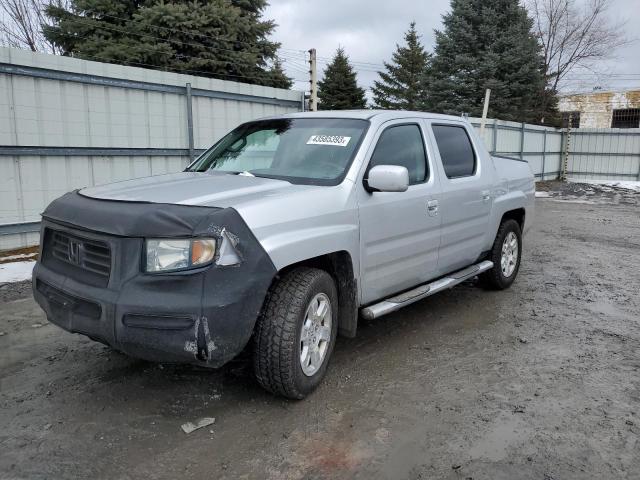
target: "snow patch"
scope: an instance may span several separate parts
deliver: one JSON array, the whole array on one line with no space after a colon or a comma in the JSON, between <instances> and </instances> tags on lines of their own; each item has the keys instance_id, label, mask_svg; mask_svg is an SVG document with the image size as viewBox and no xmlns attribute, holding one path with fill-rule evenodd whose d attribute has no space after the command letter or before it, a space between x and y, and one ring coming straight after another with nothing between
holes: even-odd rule
<instances>
[{"instance_id":1,"label":"snow patch","mask_svg":"<svg viewBox=\"0 0 640 480\"><path fill-rule=\"evenodd\" d=\"M35 253L23 254L19 254L4 256L0 256L0 261L10 261L28 259L35 257L38 254L34 252Z\"/></svg>"},{"instance_id":2,"label":"snow patch","mask_svg":"<svg viewBox=\"0 0 640 480\"><path fill-rule=\"evenodd\" d=\"M538 198L547 198L551 197L551 194L549 192L543 191L536 191L535 193L535 197Z\"/></svg>"},{"instance_id":3,"label":"snow patch","mask_svg":"<svg viewBox=\"0 0 640 480\"><path fill-rule=\"evenodd\" d=\"M36 262L34 261L29 261L25 262L16 262L0 264L0 284L5 283L24 281L32 279L32 271Z\"/></svg>"},{"instance_id":4,"label":"snow patch","mask_svg":"<svg viewBox=\"0 0 640 480\"><path fill-rule=\"evenodd\" d=\"M631 190L638 192L640 192L640 181L606 181L590 180L586 180L579 183L584 183L596 185L604 186L612 188L617 188Z\"/></svg>"}]
</instances>

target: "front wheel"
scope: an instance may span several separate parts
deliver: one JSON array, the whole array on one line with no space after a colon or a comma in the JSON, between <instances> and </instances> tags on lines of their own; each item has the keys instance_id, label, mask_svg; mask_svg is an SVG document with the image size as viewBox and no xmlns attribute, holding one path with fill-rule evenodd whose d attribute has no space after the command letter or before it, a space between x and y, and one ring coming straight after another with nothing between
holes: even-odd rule
<instances>
[{"instance_id":1,"label":"front wheel","mask_svg":"<svg viewBox=\"0 0 640 480\"><path fill-rule=\"evenodd\" d=\"M492 261L494 265L492 269L480 275L482 284L489 288L499 290L505 289L511 286L515 279L519 270L522 251L522 236L520 226L515 220L510 219L505 221L501 224L488 259Z\"/></svg>"},{"instance_id":2,"label":"front wheel","mask_svg":"<svg viewBox=\"0 0 640 480\"><path fill-rule=\"evenodd\" d=\"M286 274L271 288L254 332L253 355L254 370L257 381L266 390L293 399L302 399L314 390L324 377L335 342L337 333L338 311L337 291L332 277L323 270L313 268L301 267Z\"/></svg>"}]
</instances>

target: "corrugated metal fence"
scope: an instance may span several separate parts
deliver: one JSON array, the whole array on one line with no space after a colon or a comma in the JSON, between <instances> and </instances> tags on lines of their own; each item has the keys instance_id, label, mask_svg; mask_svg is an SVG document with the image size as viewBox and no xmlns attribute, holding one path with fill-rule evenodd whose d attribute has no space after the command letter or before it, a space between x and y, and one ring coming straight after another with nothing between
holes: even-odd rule
<instances>
[{"instance_id":1,"label":"corrugated metal fence","mask_svg":"<svg viewBox=\"0 0 640 480\"><path fill-rule=\"evenodd\" d=\"M545 180L557 178L561 170L564 140L564 130L528 124L490 119L486 121L484 133L482 137L488 150L494 155L510 157L528 161L538 180ZM480 131L480 118L470 118L471 123Z\"/></svg>"},{"instance_id":2,"label":"corrugated metal fence","mask_svg":"<svg viewBox=\"0 0 640 480\"><path fill-rule=\"evenodd\" d=\"M100 63L0 47L0 250L37 244L40 213L51 200L75 188L161 173L181 171L192 158L240 123L259 117L302 110L303 96L301 92L145 69Z\"/></svg>"},{"instance_id":3,"label":"corrugated metal fence","mask_svg":"<svg viewBox=\"0 0 640 480\"><path fill-rule=\"evenodd\" d=\"M179 171L196 155L238 124L258 117L301 110L304 96L299 92L152 70L100 63L0 47L0 250L37 244L39 214L51 200L75 188L161 173ZM640 131L636 129L577 129L572 131L489 119L486 124L483 139L491 153L527 160L539 180L558 178L566 159L568 178L573 179L640 179ZM471 118L477 128L481 119Z\"/></svg>"},{"instance_id":4,"label":"corrugated metal fence","mask_svg":"<svg viewBox=\"0 0 640 480\"><path fill-rule=\"evenodd\" d=\"M570 180L640 180L640 129L636 128L622 129L603 129L582 128L569 131L568 160L568 174Z\"/></svg>"},{"instance_id":5,"label":"corrugated metal fence","mask_svg":"<svg viewBox=\"0 0 640 480\"><path fill-rule=\"evenodd\" d=\"M640 180L640 129L560 129L513 122L509 122L489 119L485 125L483 139L489 151L493 154L527 160L538 180L546 180L558 178L562 171L566 159L566 173L569 180ZM480 118L469 118L473 125L479 130Z\"/></svg>"}]
</instances>

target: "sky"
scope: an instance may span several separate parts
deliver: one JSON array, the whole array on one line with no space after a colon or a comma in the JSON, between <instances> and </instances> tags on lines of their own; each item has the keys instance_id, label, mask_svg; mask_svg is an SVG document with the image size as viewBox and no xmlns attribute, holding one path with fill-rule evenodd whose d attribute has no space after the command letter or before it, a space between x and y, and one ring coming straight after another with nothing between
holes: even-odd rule
<instances>
[{"instance_id":1,"label":"sky","mask_svg":"<svg viewBox=\"0 0 640 480\"><path fill-rule=\"evenodd\" d=\"M271 38L282 43L281 55L287 73L295 80L294 89L308 89L308 68L306 51L310 48L316 48L319 66L319 76L339 45L345 49L357 72L360 85L368 89L378 77L377 72L382 68L382 62L389 60L397 42L401 43L411 21L416 21L423 45L432 52L435 40L434 30L442 27L442 17L449 9L450 0L271 0L270 6L266 9L265 18L273 19L278 25ZM597 87L603 90L621 90L640 87L640 32L637 28L640 23L640 0L612 0L608 15L612 23L625 22L624 33L631 43L612 53L611 58L593 64L592 69L597 73L587 70L575 71L562 87L562 92L588 92ZM578 6L589 0L576 0Z\"/></svg>"}]
</instances>

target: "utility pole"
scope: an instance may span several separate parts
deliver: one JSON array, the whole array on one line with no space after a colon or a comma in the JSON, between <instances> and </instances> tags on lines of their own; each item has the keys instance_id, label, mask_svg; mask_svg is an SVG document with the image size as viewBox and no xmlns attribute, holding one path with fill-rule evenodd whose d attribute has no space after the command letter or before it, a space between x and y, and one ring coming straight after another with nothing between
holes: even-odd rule
<instances>
[{"instance_id":1,"label":"utility pole","mask_svg":"<svg viewBox=\"0 0 640 480\"><path fill-rule=\"evenodd\" d=\"M317 111L318 100L317 99L317 75L316 52L316 48L309 49L310 58L309 62L310 66L310 90L309 111Z\"/></svg>"}]
</instances>

